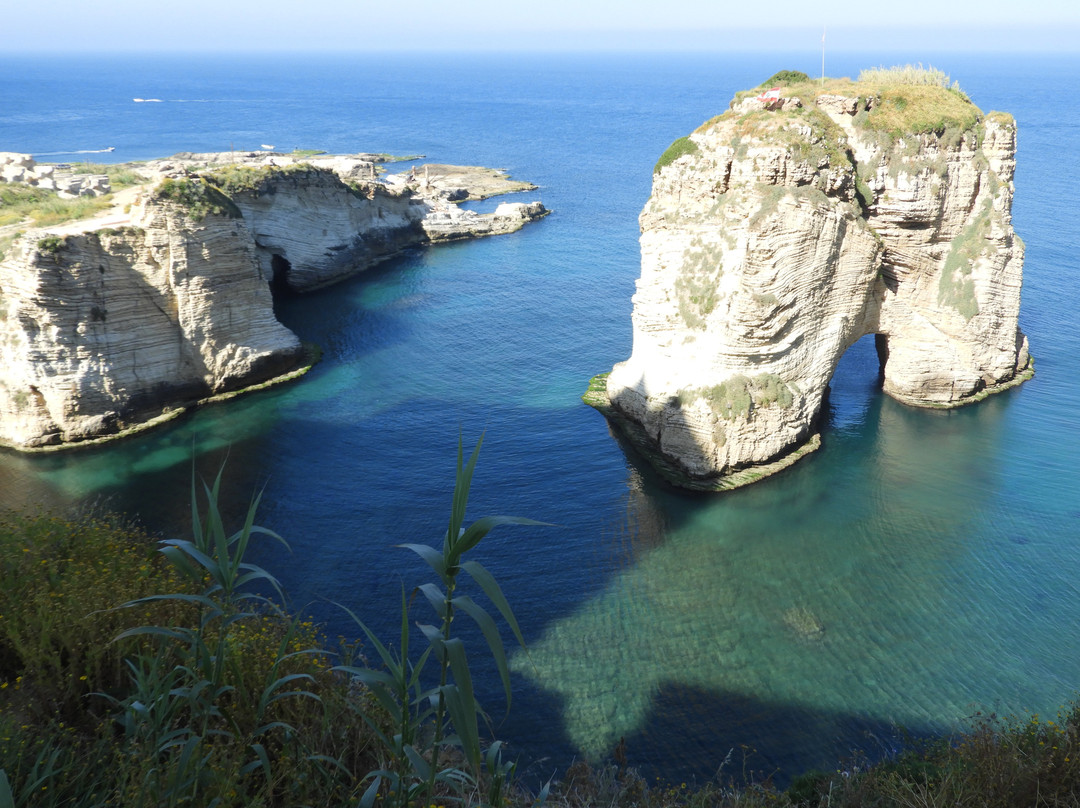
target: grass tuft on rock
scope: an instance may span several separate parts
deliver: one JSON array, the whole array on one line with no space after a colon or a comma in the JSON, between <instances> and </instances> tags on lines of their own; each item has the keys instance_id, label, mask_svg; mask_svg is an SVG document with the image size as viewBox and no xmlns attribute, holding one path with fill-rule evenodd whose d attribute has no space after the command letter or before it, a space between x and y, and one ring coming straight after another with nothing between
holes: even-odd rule
<instances>
[{"instance_id":1,"label":"grass tuft on rock","mask_svg":"<svg viewBox=\"0 0 1080 808\"><path fill-rule=\"evenodd\" d=\"M198 178L183 178L177 179L165 178L154 191L154 199L170 201L185 209L192 219L199 222L211 214L233 218L243 218L239 208L220 190L210 183Z\"/></svg>"},{"instance_id":2,"label":"grass tuft on rock","mask_svg":"<svg viewBox=\"0 0 1080 808\"><path fill-rule=\"evenodd\" d=\"M654 167L653 174L659 173L666 166L683 156L697 153L699 149L698 145L687 136L678 139L671 144L660 157Z\"/></svg>"}]
</instances>

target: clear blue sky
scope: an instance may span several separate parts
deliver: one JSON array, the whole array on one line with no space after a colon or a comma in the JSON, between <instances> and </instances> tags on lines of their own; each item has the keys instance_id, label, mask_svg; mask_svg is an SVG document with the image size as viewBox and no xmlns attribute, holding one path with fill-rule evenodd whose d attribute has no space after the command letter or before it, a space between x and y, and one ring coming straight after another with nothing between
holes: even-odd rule
<instances>
[{"instance_id":1,"label":"clear blue sky","mask_svg":"<svg viewBox=\"0 0 1080 808\"><path fill-rule=\"evenodd\" d=\"M760 50L785 48L812 39L819 43L822 26L827 26L829 48L835 50L886 50L913 45L984 50L1080 50L1080 0L861 0L741 2L737 0L541 0L537 3L519 0L293 0L181 0L164 3L151 0L38 0L14 14L15 0L0 0L10 27L0 44L0 53L54 50L446 50L568 49L583 50L634 49Z\"/></svg>"}]
</instances>

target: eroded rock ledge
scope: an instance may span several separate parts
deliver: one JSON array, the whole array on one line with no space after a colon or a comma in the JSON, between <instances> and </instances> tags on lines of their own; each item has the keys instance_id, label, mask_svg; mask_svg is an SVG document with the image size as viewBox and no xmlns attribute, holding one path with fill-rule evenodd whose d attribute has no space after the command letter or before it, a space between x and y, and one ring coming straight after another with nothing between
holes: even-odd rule
<instances>
[{"instance_id":1,"label":"eroded rock ledge","mask_svg":"<svg viewBox=\"0 0 1080 808\"><path fill-rule=\"evenodd\" d=\"M928 86L893 87L858 84L845 79L783 86L778 99L740 93L729 110L674 144L657 164L651 196L640 217L642 268L633 302L633 352L588 396L638 443L671 480L690 487L722 490L760 478L816 444L815 428L827 386L843 352L865 334L876 334L886 393L912 406L952 407L971 402L1031 377L1027 338L1018 330L1023 246L1010 225L1017 128L1009 115L981 113L959 90Z\"/></svg>"},{"instance_id":2,"label":"eroded rock ledge","mask_svg":"<svg viewBox=\"0 0 1080 808\"><path fill-rule=\"evenodd\" d=\"M425 181L419 169L394 180L379 176L371 160L338 158L336 164L266 164L267 156L258 154L223 165L205 155L183 155L138 167L157 182L129 192L130 204L98 219L22 233L0 260L0 444L26 451L82 445L158 423L192 405L291 376L310 364L310 354L274 316L272 288L302 291L337 282L414 245L511 232L548 213L540 203L504 203L489 215L461 209L450 200L530 188L484 169L474 169L480 191L471 195L468 169L454 173L452 182Z\"/></svg>"}]
</instances>

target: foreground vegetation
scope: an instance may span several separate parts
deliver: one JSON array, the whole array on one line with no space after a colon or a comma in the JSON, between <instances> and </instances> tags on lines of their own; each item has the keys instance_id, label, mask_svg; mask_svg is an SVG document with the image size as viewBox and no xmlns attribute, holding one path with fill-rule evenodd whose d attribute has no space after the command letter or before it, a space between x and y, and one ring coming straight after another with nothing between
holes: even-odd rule
<instances>
[{"instance_id":1,"label":"foreground vegetation","mask_svg":"<svg viewBox=\"0 0 1080 808\"><path fill-rule=\"evenodd\" d=\"M507 524L537 524L517 517L485 517L466 527L464 517L477 451L466 460L460 450L450 520L441 546L401 545L425 561L435 578L400 596L400 643L386 646L356 617L365 646L339 640L332 649L315 625L286 613L276 579L244 559L252 540L281 540L255 523L257 497L238 531L227 534L219 505L220 479L193 488L192 539L156 542L120 518L85 515L71 520L49 515L9 515L0 521L0 808L31 806L416 806L535 806L542 802L567 808L704 808L708 806L1080 806L1080 708L1071 708L1048 722L1035 716L1009 720L977 715L966 734L917 744L885 762L846 761L834 772L803 774L781 790L770 777L748 777L729 762L713 782L698 786L650 784L626 766L621 749L607 766L574 763L557 784L519 783L500 742L485 742L464 644L455 630L464 615L479 626L510 698L505 655L496 621L464 591L471 579L521 642L514 615L492 576L469 556L491 530Z\"/></svg>"}]
</instances>

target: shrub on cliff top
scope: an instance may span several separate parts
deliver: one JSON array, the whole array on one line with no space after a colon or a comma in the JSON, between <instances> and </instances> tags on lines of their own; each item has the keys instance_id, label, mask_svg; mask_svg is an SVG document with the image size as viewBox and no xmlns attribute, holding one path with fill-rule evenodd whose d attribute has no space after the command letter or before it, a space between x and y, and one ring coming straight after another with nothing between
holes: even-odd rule
<instances>
[{"instance_id":1,"label":"shrub on cliff top","mask_svg":"<svg viewBox=\"0 0 1080 808\"><path fill-rule=\"evenodd\" d=\"M658 173L661 169L673 162L680 157L689 154L693 154L698 152L698 146L688 137L684 136L673 142L665 151L654 166L654 174Z\"/></svg>"},{"instance_id":2,"label":"shrub on cliff top","mask_svg":"<svg viewBox=\"0 0 1080 808\"><path fill-rule=\"evenodd\" d=\"M225 194L231 196L245 192L259 194L268 180L275 176L309 172L313 167L308 163L297 163L284 166L258 166L228 165L200 174L206 180Z\"/></svg>"},{"instance_id":3,"label":"shrub on cliff top","mask_svg":"<svg viewBox=\"0 0 1080 808\"><path fill-rule=\"evenodd\" d=\"M199 221L212 214L226 216L232 218L241 218L242 214L235 204L221 191L209 183L200 179L175 179L167 178L155 189L154 198L160 200L167 200L175 203L186 209L192 219Z\"/></svg>"},{"instance_id":4,"label":"shrub on cliff top","mask_svg":"<svg viewBox=\"0 0 1080 808\"><path fill-rule=\"evenodd\" d=\"M857 116L856 123L895 140L907 135L930 134L942 135L947 129L955 129L962 133L973 129L980 121L981 111L961 94L939 86L921 85L891 85L882 87L879 91L873 108L863 116Z\"/></svg>"},{"instance_id":5,"label":"shrub on cliff top","mask_svg":"<svg viewBox=\"0 0 1080 808\"><path fill-rule=\"evenodd\" d=\"M945 72L931 66L924 68L921 63L917 65L894 66L887 68L882 66L862 70L859 75L858 82L892 85L949 87L950 78Z\"/></svg>"},{"instance_id":6,"label":"shrub on cliff top","mask_svg":"<svg viewBox=\"0 0 1080 808\"><path fill-rule=\"evenodd\" d=\"M781 70L758 86L761 87L772 87L780 85L790 85L802 83L809 81L809 77L806 73L799 71L785 70Z\"/></svg>"},{"instance_id":7,"label":"shrub on cliff top","mask_svg":"<svg viewBox=\"0 0 1080 808\"><path fill-rule=\"evenodd\" d=\"M868 128L895 139L908 134L941 134L951 127L965 133L978 123L981 113L972 103L956 82L950 83L949 75L933 67L923 68L921 64L916 66L911 65L873 68L861 71L857 82L865 89L876 91L877 100L862 122Z\"/></svg>"}]
</instances>

